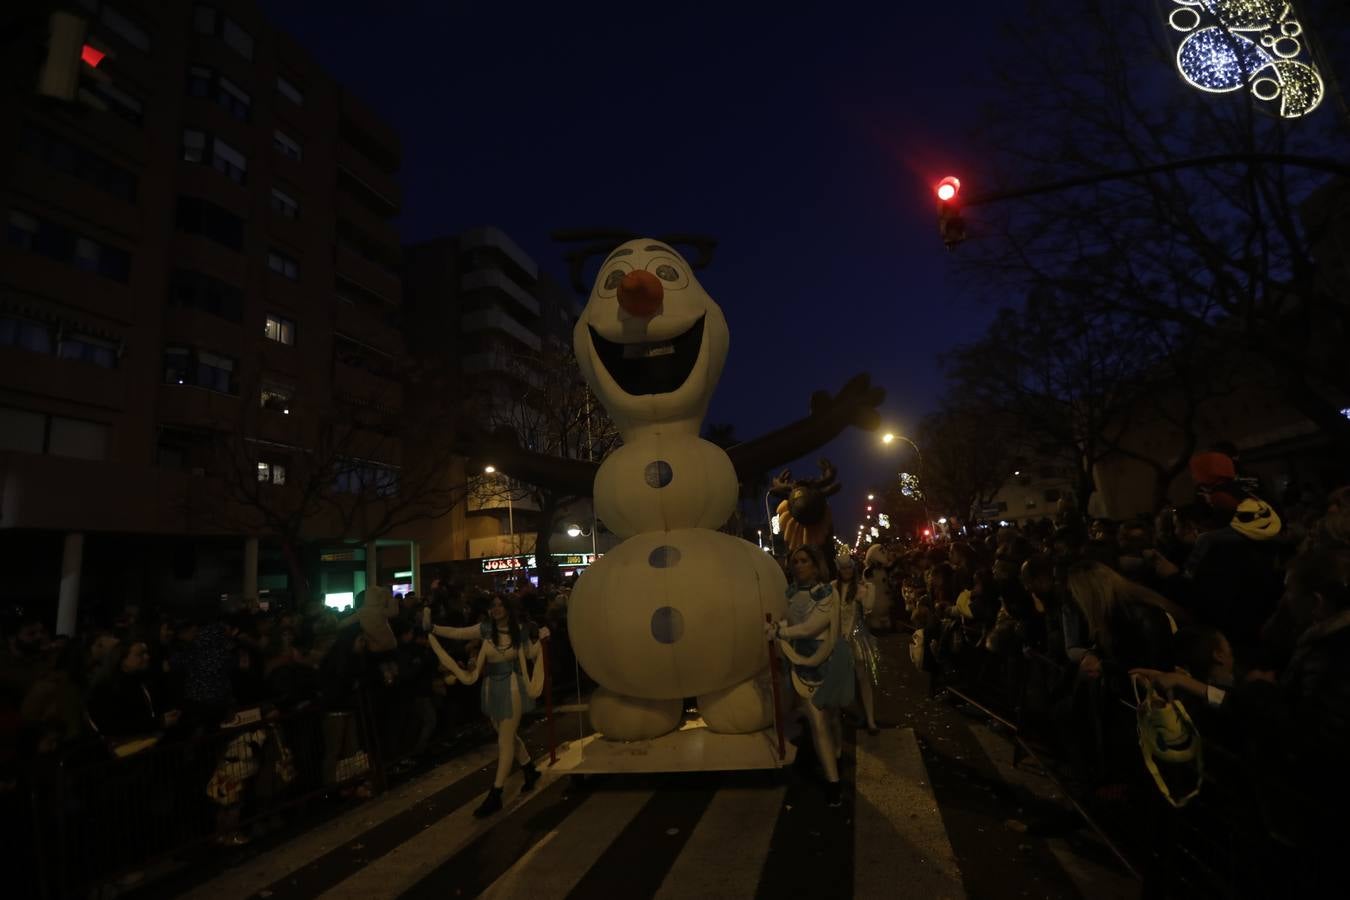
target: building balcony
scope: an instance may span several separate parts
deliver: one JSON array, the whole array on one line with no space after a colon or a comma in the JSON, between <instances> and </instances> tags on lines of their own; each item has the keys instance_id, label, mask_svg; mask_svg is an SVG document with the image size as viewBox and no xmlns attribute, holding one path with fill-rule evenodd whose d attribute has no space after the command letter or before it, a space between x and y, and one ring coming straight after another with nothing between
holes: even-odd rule
<instances>
[{"instance_id":1,"label":"building balcony","mask_svg":"<svg viewBox=\"0 0 1350 900\"><path fill-rule=\"evenodd\" d=\"M459 286L463 292L480 291L491 291L506 295L518 304L522 309L537 317L542 313L539 301L501 271L493 270L479 270L462 275Z\"/></svg>"},{"instance_id":2,"label":"building balcony","mask_svg":"<svg viewBox=\"0 0 1350 900\"><path fill-rule=\"evenodd\" d=\"M387 269L363 257L348 247L340 244L335 246L335 269L338 274L367 291L394 305L402 304L402 287L399 278Z\"/></svg>"},{"instance_id":3,"label":"building balcony","mask_svg":"<svg viewBox=\"0 0 1350 900\"><path fill-rule=\"evenodd\" d=\"M0 245L0 283L16 291L37 297L52 298L70 306L122 324L135 324L137 318L130 284L135 284L146 263L132 255L132 270L130 283L122 283L34 253L22 251L8 244Z\"/></svg>"},{"instance_id":4,"label":"building balcony","mask_svg":"<svg viewBox=\"0 0 1350 900\"><path fill-rule=\"evenodd\" d=\"M157 413L160 423L219 431L237 432L244 424L243 411L243 398L237 395L225 394L189 385L164 384L159 386Z\"/></svg>"},{"instance_id":5,"label":"building balcony","mask_svg":"<svg viewBox=\"0 0 1350 900\"><path fill-rule=\"evenodd\" d=\"M359 198L353 196L350 192L339 187L335 199L335 210L338 218L345 220L369 238L371 242L382 246L385 250L388 259L399 259L401 255L401 244L397 230L390 219L373 210Z\"/></svg>"},{"instance_id":6,"label":"building balcony","mask_svg":"<svg viewBox=\"0 0 1350 900\"><path fill-rule=\"evenodd\" d=\"M402 386L397 382L358 368L339 362L334 364L333 391L336 396L357 403L389 410L398 410L403 408Z\"/></svg>"},{"instance_id":7,"label":"building balcony","mask_svg":"<svg viewBox=\"0 0 1350 900\"><path fill-rule=\"evenodd\" d=\"M366 343L392 356L400 355L405 349L403 336L394 326L390 325L385 317L392 309L383 310L356 303L345 302L340 300L335 303L335 330L346 335L358 336Z\"/></svg>"},{"instance_id":8,"label":"building balcony","mask_svg":"<svg viewBox=\"0 0 1350 900\"><path fill-rule=\"evenodd\" d=\"M0 347L0 383L10 390L24 394L58 399L110 410L125 410L128 404L127 373L121 369L110 369L75 360L63 360L52 354L43 354L10 347Z\"/></svg>"},{"instance_id":9,"label":"building balcony","mask_svg":"<svg viewBox=\"0 0 1350 900\"><path fill-rule=\"evenodd\" d=\"M532 280L538 278L538 267L534 261L500 229L490 226L483 226L466 230L460 237L460 245L462 250L471 250L477 248L493 248L503 253L519 266Z\"/></svg>"},{"instance_id":10,"label":"building balcony","mask_svg":"<svg viewBox=\"0 0 1350 900\"><path fill-rule=\"evenodd\" d=\"M80 211L81 218L134 241L141 237L142 211L134 204L94 187L87 182L55 170L26 153L17 153L12 157L13 167L10 178L11 184L22 186L24 193L43 198L42 206L49 206L59 209Z\"/></svg>"},{"instance_id":11,"label":"building balcony","mask_svg":"<svg viewBox=\"0 0 1350 900\"><path fill-rule=\"evenodd\" d=\"M164 341L168 343L197 347L237 359L243 359L253 347L253 340L246 340L242 324L196 309L169 306L165 308Z\"/></svg>"},{"instance_id":12,"label":"building balcony","mask_svg":"<svg viewBox=\"0 0 1350 900\"><path fill-rule=\"evenodd\" d=\"M233 181L207 164L189 162L179 160L174 181L177 194L203 198L247 222L252 204L250 194L251 182L245 186Z\"/></svg>"},{"instance_id":13,"label":"building balcony","mask_svg":"<svg viewBox=\"0 0 1350 900\"><path fill-rule=\"evenodd\" d=\"M542 341L539 335L529 329L501 310L488 308L465 313L460 320L461 331L465 334L482 331L494 331L506 334L535 352L541 349Z\"/></svg>"},{"instance_id":14,"label":"building balcony","mask_svg":"<svg viewBox=\"0 0 1350 900\"><path fill-rule=\"evenodd\" d=\"M535 371L529 366L514 360L510 354L495 351L465 355L461 361L461 369L465 375L472 376L499 375L522 381L534 388L541 387L544 382L544 373Z\"/></svg>"},{"instance_id":15,"label":"building balcony","mask_svg":"<svg viewBox=\"0 0 1350 900\"><path fill-rule=\"evenodd\" d=\"M395 215L401 208L402 197L400 186L393 175L384 171L359 150L343 140L338 140L336 147L336 157L339 180L350 179L350 187L363 193L373 206L385 208L389 215Z\"/></svg>"}]
</instances>

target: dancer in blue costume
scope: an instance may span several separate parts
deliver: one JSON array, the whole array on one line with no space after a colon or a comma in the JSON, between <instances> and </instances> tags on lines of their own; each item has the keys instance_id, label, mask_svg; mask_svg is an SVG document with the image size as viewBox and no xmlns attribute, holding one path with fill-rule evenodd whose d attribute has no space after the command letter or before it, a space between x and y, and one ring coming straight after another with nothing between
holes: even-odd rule
<instances>
[{"instance_id":1,"label":"dancer in blue costume","mask_svg":"<svg viewBox=\"0 0 1350 900\"><path fill-rule=\"evenodd\" d=\"M452 673L452 677L467 685L475 683L486 672L481 691L482 711L492 722L498 736L498 765L493 787L474 815L483 818L502 809L502 791L514 761L520 762L524 776L523 792L531 791L540 775L517 733L523 714L532 710L543 685L543 665L537 662L529 672L526 660L536 660L541 644L529 640L529 629L513 602L494 594L489 609L489 618L477 625L458 628L434 626L430 643L442 665ZM482 646L471 669L465 670L442 648L436 636L457 640L482 639ZM542 628L539 635L540 642L549 636L548 628Z\"/></svg>"},{"instance_id":2,"label":"dancer in blue costume","mask_svg":"<svg viewBox=\"0 0 1350 900\"><path fill-rule=\"evenodd\" d=\"M776 639L787 662L794 690L803 701L800 706L809 724L815 748L825 773L828 806L839 806L843 800L837 761L843 749L839 710L854 699L854 666L850 646L842 631L840 598L828 579L829 572L825 557L818 547L807 545L792 551L787 566L793 583L788 588L788 619L768 626L769 636Z\"/></svg>"},{"instance_id":3,"label":"dancer in blue costume","mask_svg":"<svg viewBox=\"0 0 1350 900\"><path fill-rule=\"evenodd\" d=\"M853 656L858 694L865 717L868 734L875 736L880 733L875 718L873 687L878 684L878 655L876 641L867 625L866 619L872 585L858 580L858 567L852 556L842 555L835 560L839 576L833 584L841 602L841 618L842 634L849 643Z\"/></svg>"}]
</instances>

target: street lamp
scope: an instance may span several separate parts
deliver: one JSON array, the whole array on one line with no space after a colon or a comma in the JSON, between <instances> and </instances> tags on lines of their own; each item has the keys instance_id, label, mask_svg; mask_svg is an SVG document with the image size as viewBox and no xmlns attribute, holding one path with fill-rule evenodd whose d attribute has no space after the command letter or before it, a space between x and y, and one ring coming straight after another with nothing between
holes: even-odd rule
<instances>
[{"instance_id":1,"label":"street lamp","mask_svg":"<svg viewBox=\"0 0 1350 900\"><path fill-rule=\"evenodd\" d=\"M568 537L573 538L579 537L582 533L582 529L577 524L572 524L567 527L566 533Z\"/></svg>"},{"instance_id":2,"label":"street lamp","mask_svg":"<svg viewBox=\"0 0 1350 900\"><path fill-rule=\"evenodd\" d=\"M516 548L514 534L513 501L511 494L510 487L508 481L506 493L506 497L508 506L508 517L509 545L511 554L515 556ZM483 470L485 475L495 475L497 471L493 465L486 465ZM528 570L525 575L528 579Z\"/></svg>"},{"instance_id":3,"label":"street lamp","mask_svg":"<svg viewBox=\"0 0 1350 900\"><path fill-rule=\"evenodd\" d=\"M917 444L910 438L892 433L886 432L881 439L883 444L889 445L897 440L905 441L914 449L919 466L919 479L920 491L925 513L925 519L929 527L927 533L931 534L933 523L928 508L926 494L923 489L925 484L923 459L921 451Z\"/></svg>"}]
</instances>

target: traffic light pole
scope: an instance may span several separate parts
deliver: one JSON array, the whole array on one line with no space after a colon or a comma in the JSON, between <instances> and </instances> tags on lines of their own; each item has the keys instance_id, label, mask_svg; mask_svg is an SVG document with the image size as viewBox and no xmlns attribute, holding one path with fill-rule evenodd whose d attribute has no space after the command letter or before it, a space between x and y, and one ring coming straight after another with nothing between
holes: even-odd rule
<instances>
[{"instance_id":1,"label":"traffic light pole","mask_svg":"<svg viewBox=\"0 0 1350 900\"><path fill-rule=\"evenodd\" d=\"M1238 163L1273 164L1291 166L1326 172L1350 178L1350 163L1325 158L1275 153L1250 153L1234 152L1172 161L1130 169L1084 175L1043 184L964 197L961 202L962 207L987 204L1051 193L1094 184L1180 170Z\"/></svg>"}]
</instances>

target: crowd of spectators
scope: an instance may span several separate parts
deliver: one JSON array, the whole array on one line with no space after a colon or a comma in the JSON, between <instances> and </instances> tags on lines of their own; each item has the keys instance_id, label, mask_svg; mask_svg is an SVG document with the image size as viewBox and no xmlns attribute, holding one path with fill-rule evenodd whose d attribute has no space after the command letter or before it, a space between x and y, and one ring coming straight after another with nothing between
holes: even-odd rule
<instances>
[{"instance_id":1,"label":"crowd of spectators","mask_svg":"<svg viewBox=\"0 0 1350 900\"><path fill-rule=\"evenodd\" d=\"M291 788L349 797L369 795L381 779L444 757L484 728L475 688L447 682L427 642L433 625L472 625L483 617L493 593L436 578L423 598L412 593L398 598L382 587L363 592L352 609L337 612L317 599L296 609L277 602L204 603L179 613L134 604L82 623L76 636L51 636L43 614L16 609L6 611L0 655L0 805L19 822L32 815L21 810L58 770L71 790L82 772L95 772L90 797L70 802L94 807L106 801L108 775L145 770L135 803L155 804L145 783L172 779L179 810L214 809L198 832L228 846L250 841L250 830L239 824ZM566 648L566 588L546 585L541 591L523 581L517 596L535 626L549 625L560 638L555 683L566 686L574 672ZM466 644L450 648L466 662L478 648ZM149 813L132 810L124 823Z\"/></svg>"},{"instance_id":2,"label":"crowd of spectators","mask_svg":"<svg viewBox=\"0 0 1350 900\"><path fill-rule=\"evenodd\" d=\"M970 530L949 542L898 550L890 575L904 603L896 618L915 629L914 662L939 676L977 655L982 676L1006 688L1021 725L1046 744L1090 798L1140 811L1159 790L1146 776L1136 724L1137 693L1143 683L1184 705L1209 751L1204 779L1249 801L1271 846L1290 850L1299 863L1282 883L1311 886L1338 875L1339 821L1350 795L1350 487L1343 486L1320 503L1306 496L1277 510L1241 489L1227 499L1201 493L1193 503L1129 521L1083 520L1064 507L1054 519ZM1221 753L1234 762L1226 771L1217 762Z\"/></svg>"}]
</instances>

